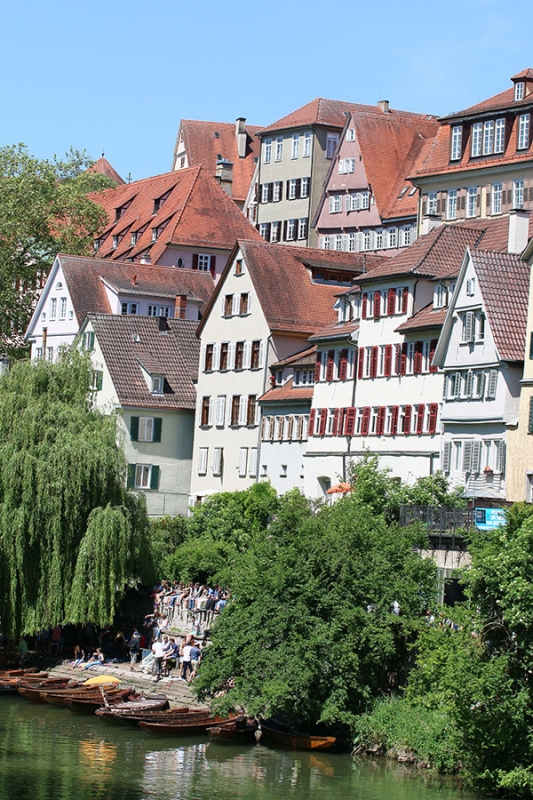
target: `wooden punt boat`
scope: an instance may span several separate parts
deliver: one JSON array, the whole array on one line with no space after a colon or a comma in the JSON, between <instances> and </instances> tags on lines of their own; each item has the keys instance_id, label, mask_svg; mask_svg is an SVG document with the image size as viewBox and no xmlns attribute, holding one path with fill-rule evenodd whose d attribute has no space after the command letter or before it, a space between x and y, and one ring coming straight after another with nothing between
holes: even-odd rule
<instances>
[{"instance_id":1,"label":"wooden punt boat","mask_svg":"<svg viewBox=\"0 0 533 800\"><path fill-rule=\"evenodd\" d=\"M271 744L287 748L301 750L327 750L333 747L336 742L336 737L313 735L289 729L272 720L265 721L261 718L260 722L261 736L261 742L267 744Z\"/></svg>"},{"instance_id":2,"label":"wooden punt boat","mask_svg":"<svg viewBox=\"0 0 533 800\"><path fill-rule=\"evenodd\" d=\"M99 693L95 694L82 695L75 697L66 698L64 704L70 711L80 713L95 713L102 705L102 697ZM111 694L106 695L107 702L112 705L116 702L123 702L134 694L133 688L126 688L117 690Z\"/></svg>"},{"instance_id":3,"label":"wooden punt boat","mask_svg":"<svg viewBox=\"0 0 533 800\"><path fill-rule=\"evenodd\" d=\"M39 670L35 667L31 668L23 669L3 670L0 670L0 680L8 679L12 677L16 677L29 676L33 674L37 674ZM38 673L42 675L45 673Z\"/></svg>"},{"instance_id":4,"label":"wooden punt boat","mask_svg":"<svg viewBox=\"0 0 533 800\"><path fill-rule=\"evenodd\" d=\"M205 709L191 709L187 706L179 707L164 711L152 708L137 710L124 708L123 710L119 706L131 704L120 704L116 707L101 707L94 713L100 718L106 721L121 724L137 727L140 721L161 721L165 722L177 718L182 718L186 715L193 714L197 719L199 714L210 715L210 711Z\"/></svg>"},{"instance_id":5,"label":"wooden punt boat","mask_svg":"<svg viewBox=\"0 0 533 800\"><path fill-rule=\"evenodd\" d=\"M75 688L80 684L67 678L58 678L56 679L48 679L38 682L19 681L17 689L20 696L33 703L45 704L46 701L41 697L41 692L48 689Z\"/></svg>"},{"instance_id":6,"label":"wooden punt boat","mask_svg":"<svg viewBox=\"0 0 533 800\"><path fill-rule=\"evenodd\" d=\"M198 714L194 715L185 715L181 718L177 718L172 721L153 721L141 720L138 724L141 729L147 733L152 735L175 736L188 736L192 735L205 734L208 728L229 722L232 718L226 718L211 716L203 716Z\"/></svg>"},{"instance_id":7,"label":"wooden punt boat","mask_svg":"<svg viewBox=\"0 0 533 800\"><path fill-rule=\"evenodd\" d=\"M239 744L257 744L256 733L258 725L257 720L244 717L241 717L224 724L207 728L207 733L212 740L220 743Z\"/></svg>"},{"instance_id":8,"label":"wooden punt boat","mask_svg":"<svg viewBox=\"0 0 533 800\"><path fill-rule=\"evenodd\" d=\"M22 674L18 676L7 677L0 680L0 695L12 695L18 693L18 685L22 678L30 682L36 683L45 679L48 677L48 673L34 673L27 676Z\"/></svg>"},{"instance_id":9,"label":"wooden punt boat","mask_svg":"<svg viewBox=\"0 0 533 800\"><path fill-rule=\"evenodd\" d=\"M66 705L67 701L82 699L96 699L98 708L102 703L101 693L93 687L82 687L84 686L73 689L60 689L44 690L40 693L45 702L52 705ZM124 700L126 696L132 692L132 689L122 689L110 688L107 694L109 700L113 699L120 691L119 700Z\"/></svg>"}]
</instances>

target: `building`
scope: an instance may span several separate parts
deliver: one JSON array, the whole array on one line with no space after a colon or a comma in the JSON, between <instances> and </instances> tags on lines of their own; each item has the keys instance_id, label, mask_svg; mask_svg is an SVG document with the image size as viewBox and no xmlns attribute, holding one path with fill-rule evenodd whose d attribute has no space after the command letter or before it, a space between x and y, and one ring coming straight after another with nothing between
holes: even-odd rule
<instances>
[{"instance_id":1,"label":"building","mask_svg":"<svg viewBox=\"0 0 533 800\"><path fill-rule=\"evenodd\" d=\"M365 256L275 245L262 242L238 241L198 329L201 342L201 358L197 389L197 414L191 487L192 502L198 502L204 496L215 492L245 489L258 478L261 437L259 397L265 395L270 383L269 367L307 348L307 338L316 330L334 320L333 306L339 289L350 285L353 277L364 270ZM261 478L269 478L268 471ZM292 428L296 437L297 427Z\"/></svg>"},{"instance_id":2,"label":"building","mask_svg":"<svg viewBox=\"0 0 533 800\"><path fill-rule=\"evenodd\" d=\"M437 218L446 222L498 216L518 209L533 210L533 138L532 134L533 92L533 69L526 69L511 78L512 87L471 107L440 119L441 126L427 157L409 177L420 191L419 232L433 219Z\"/></svg>"},{"instance_id":3,"label":"building","mask_svg":"<svg viewBox=\"0 0 533 800\"><path fill-rule=\"evenodd\" d=\"M95 253L99 258L174 267L208 272L217 281L237 238L259 239L258 233L242 214L206 168L198 166L145 179L90 195L92 199L106 210L109 223L94 243Z\"/></svg>"},{"instance_id":4,"label":"building","mask_svg":"<svg viewBox=\"0 0 533 800\"><path fill-rule=\"evenodd\" d=\"M261 127L246 125L246 118L239 117L235 124L188 120L181 120L176 142L172 167L173 171L202 165L216 179L241 211L252 183L259 154L260 142L257 135Z\"/></svg>"},{"instance_id":5,"label":"building","mask_svg":"<svg viewBox=\"0 0 533 800\"><path fill-rule=\"evenodd\" d=\"M87 314L91 311L106 314L160 316L198 321L215 288L210 273L116 261L59 254L56 258L40 296L26 332L26 339L31 345L31 357L54 360L62 347L71 345Z\"/></svg>"},{"instance_id":6,"label":"building","mask_svg":"<svg viewBox=\"0 0 533 800\"><path fill-rule=\"evenodd\" d=\"M81 347L90 352L94 369L93 394L96 407L105 413L116 413L128 467L127 482L130 489L144 492L149 516L186 514L188 508L196 394L194 384L198 367L199 348L195 321L160 317L114 315L89 313L81 327L79 342Z\"/></svg>"},{"instance_id":7,"label":"building","mask_svg":"<svg viewBox=\"0 0 533 800\"><path fill-rule=\"evenodd\" d=\"M357 107L348 114L337 151L330 163L325 189L314 222L320 248L355 251L368 250L383 250L391 254L413 242L417 234L418 190L406 177L423 161L439 128L439 123L435 117L390 109L386 100L373 107Z\"/></svg>"}]
</instances>

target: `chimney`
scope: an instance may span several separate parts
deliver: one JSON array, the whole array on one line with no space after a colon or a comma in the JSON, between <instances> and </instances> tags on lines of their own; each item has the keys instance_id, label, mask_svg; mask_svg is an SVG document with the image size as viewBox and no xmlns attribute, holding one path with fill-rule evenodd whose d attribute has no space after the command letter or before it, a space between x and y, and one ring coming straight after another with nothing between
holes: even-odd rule
<instances>
[{"instance_id":1,"label":"chimney","mask_svg":"<svg viewBox=\"0 0 533 800\"><path fill-rule=\"evenodd\" d=\"M216 164L216 169L215 178L227 195L231 198L232 194L233 168L233 163L220 158Z\"/></svg>"},{"instance_id":2,"label":"chimney","mask_svg":"<svg viewBox=\"0 0 533 800\"><path fill-rule=\"evenodd\" d=\"M239 158L245 158L246 154L247 136L246 128L245 126L246 118L241 117L236 119L236 131L237 149Z\"/></svg>"},{"instance_id":3,"label":"chimney","mask_svg":"<svg viewBox=\"0 0 533 800\"><path fill-rule=\"evenodd\" d=\"M185 319L186 314L187 302L187 295L176 295L175 310L174 317L178 319Z\"/></svg>"},{"instance_id":4,"label":"chimney","mask_svg":"<svg viewBox=\"0 0 533 800\"><path fill-rule=\"evenodd\" d=\"M387 100L379 100L377 104L380 109L383 113L389 113L389 101Z\"/></svg>"},{"instance_id":5,"label":"chimney","mask_svg":"<svg viewBox=\"0 0 533 800\"><path fill-rule=\"evenodd\" d=\"M512 210L509 215L508 242L508 253L521 254L528 244L529 214L526 210Z\"/></svg>"}]
</instances>

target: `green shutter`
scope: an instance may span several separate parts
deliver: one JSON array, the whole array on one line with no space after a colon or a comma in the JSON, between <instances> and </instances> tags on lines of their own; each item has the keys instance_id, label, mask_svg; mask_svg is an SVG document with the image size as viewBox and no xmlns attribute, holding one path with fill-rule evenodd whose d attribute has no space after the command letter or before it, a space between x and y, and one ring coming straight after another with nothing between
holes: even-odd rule
<instances>
[{"instance_id":1,"label":"green shutter","mask_svg":"<svg viewBox=\"0 0 533 800\"><path fill-rule=\"evenodd\" d=\"M139 427L139 417L131 417L130 426L130 435L131 441L138 441Z\"/></svg>"},{"instance_id":2,"label":"green shutter","mask_svg":"<svg viewBox=\"0 0 533 800\"><path fill-rule=\"evenodd\" d=\"M95 335L94 331L90 331L87 335L87 349L91 351L94 349Z\"/></svg>"},{"instance_id":3,"label":"green shutter","mask_svg":"<svg viewBox=\"0 0 533 800\"><path fill-rule=\"evenodd\" d=\"M103 380L103 372L99 370L96 374L96 390L98 391L102 390Z\"/></svg>"},{"instance_id":4,"label":"green shutter","mask_svg":"<svg viewBox=\"0 0 533 800\"><path fill-rule=\"evenodd\" d=\"M153 433L153 442L161 442L162 422L162 418L154 418Z\"/></svg>"},{"instance_id":5,"label":"green shutter","mask_svg":"<svg viewBox=\"0 0 533 800\"><path fill-rule=\"evenodd\" d=\"M531 396L530 399L529 412L529 416L528 433L533 433L533 396Z\"/></svg>"},{"instance_id":6,"label":"green shutter","mask_svg":"<svg viewBox=\"0 0 533 800\"><path fill-rule=\"evenodd\" d=\"M159 482L160 470L159 466L154 465L151 469L150 489L157 490L159 486Z\"/></svg>"},{"instance_id":7,"label":"green shutter","mask_svg":"<svg viewBox=\"0 0 533 800\"><path fill-rule=\"evenodd\" d=\"M134 488L135 482L136 464L128 464L127 481L127 488Z\"/></svg>"}]
</instances>

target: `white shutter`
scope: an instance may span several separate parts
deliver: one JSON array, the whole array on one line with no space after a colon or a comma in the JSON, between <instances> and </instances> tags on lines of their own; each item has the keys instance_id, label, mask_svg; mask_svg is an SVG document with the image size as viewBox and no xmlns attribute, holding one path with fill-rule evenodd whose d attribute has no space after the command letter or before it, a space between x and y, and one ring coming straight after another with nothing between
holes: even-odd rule
<instances>
[{"instance_id":1,"label":"white shutter","mask_svg":"<svg viewBox=\"0 0 533 800\"><path fill-rule=\"evenodd\" d=\"M208 448L201 447L199 448L198 469L198 475L205 475L207 472Z\"/></svg>"},{"instance_id":2,"label":"white shutter","mask_svg":"<svg viewBox=\"0 0 533 800\"><path fill-rule=\"evenodd\" d=\"M487 395L487 399L495 399L496 395L498 375L498 371L493 369L489 373L489 378Z\"/></svg>"},{"instance_id":3,"label":"white shutter","mask_svg":"<svg viewBox=\"0 0 533 800\"><path fill-rule=\"evenodd\" d=\"M443 472L448 473L450 470L451 448L451 442L448 441L444 443L443 449L442 464L442 468Z\"/></svg>"},{"instance_id":4,"label":"white shutter","mask_svg":"<svg viewBox=\"0 0 533 800\"><path fill-rule=\"evenodd\" d=\"M257 448L250 448L249 467L249 477L257 477Z\"/></svg>"},{"instance_id":5,"label":"white shutter","mask_svg":"<svg viewBox=\"0 0 533 800\"><path fill-rule=\"evenodd\" d=\"M261 411L260 406L258 402L256 402L255 409L255 415L254 424L257 425L259 424Z\"/></svg>"},{"instance_id":6,"label":"white shutter","mask_svg":"<svg viewBox=\"0 0 533 800\"><path fill-rule=\"evenodd\" d=\"M453 394L453 398L458 398L460 395L461 378L461 374L460 372L456 372L455 374L454 372Z\"/></svg>"},{"instance_id":7,"label":"white shutter","mask_svg":"<svg viewBox=\"0 0 533 800\"><path fill-rule=\"evenodd\" d=\"M466 377L466 383L465 394L467 398L471 398L473 394L474 375L472 370L468 370Z\"/></svg>"},{"instance_id":8,"label":"white shutter","mask_svg":"<svg viewBox=\"0 0 533 800\"><path fill-rule=\"evenodd\" d=\"M245 369L250 369L251 365L251 352L252 346L251 342L246 341L244 344L243 367Z\"/></svg>"},{"instance_id":9,"label":"white shutter","mask_svg":"<svg viewBox=\"0 0 533 800\"><path fill-rule=\"evenodd\" d=\"M218 371L220 367L220 343L216 343L214 346L213 355L213 369L214 371Z\"/></svg>"},{"instance_id":10,"label":"white shutter","mask_svg":"<svg viewBox=\"0 0 533 800\"><path fill-rule=\"evenodd\" d=\"M235 367L235 352L236 346L234 342L229 343L228 354L228 369L232 371Z\"/></svg>"},{"instance_id":11,"label":"white shutter","mask_svg":"<svg viewBox=\"0 0 533 800\"><path fill-rule=\"evenodd\" d=\"M478 394L479 398L484 399L486 383L486 375L484 372L479 374L478 390L479 388Z\"/></svg>"},{"instance_id":12,"label":"white shutter","mask_svg":"<svg viewBox=\"0 0 533 800\"><path fill-rule=\"evenodd\" d=\"M481 443L480 441L474 441L472 448L471 471L474 473L479 473L480 467Z\"/></svg>"},{"instance_id":13,"label":"white shutter","mask_svg":"<svg viewBox=\"0 0 533 800\"><path fill-rule=\"evenodd\" d=\"M232 316L239 315L240 307L240 295L235 293L232 297Z\"/></svg>"},{"instance_id":14,"label":"white shutter","mask_svg":"<svg viewBox=\"0 0 533 800\"><path fill-rule=\"evenodd\" d=\"M473 441L465 441L463 445L462 472L467 473L471 472L472 456L472 449Z\"/></svg>"},{"instance_id":15,"label":"white shutter","mask_svg":"<svg viewBox=\"0 0 533 800\"><path fill-rule=\"evenodd\" d=\"M345 206L346 212L349 212L351 209L351 199L349 194L347 194L345 198Z\"/></svg>"},{"instance_id":16,"label":"white shutter","mask_svg":"<svg viewBox=\"0 0 533 800\"><path fill-rule=\"evenodd\" d=\"M263 368L264 364L264 343L261 339L259 350L259 368Z\"/></svg>"},{"instance_id":17,"label":"white shutter","mask_svg":"<svg viewBox=\"0 0 533 800\"><path fill-rule=\"evenodd\" d=\"M330 213L334 213L335 211L335 198L333 195L329 197L329 211Z\"/></svg>"},{"instance_id":18,"label":"white shutter","mask_svg":"<svg viewBox=\"0 0 533 800\"><path fill-rule=\"evenodd\" d=\"M208 425L211 426L213 425L213 420L214 406L213 397L209 397L209 402L208 421Z\"/></svg>"},{"instance_id":19,"label":"white shutter","mask_svg":"<svg viewBox=\"0 0 533 800\"><path fill-rule=\"evenodd\" d=\"M217 476L221 475L222 467L223 449L219 447L214 448L213 469L213 475Z\"/></svg>"},{"instance_id":20,"label":"white shutter","mask_svg":"<svg viewBox=\"0 0 533 800\"><path fill-rule=\"evenodd\" d=\"M468 311L465 315L464 320L463 341L469 343L473 342L474 338L474 328L475 316L473 311Z\"/></svg>"},{"instance_id":21,"label":"white shutter","mask_svg":"<svg viewBox=\"0 0 533 800\"><path fill-rule=\"evenodd\" d=\"M239 471L239 477L245 477L246 475L247 464L248 456L248 448L244 447L240 448Z\"/></svg>"},{"instance_id":22,"label":"white shutter","mask_svg":"<svg viewBox=\"0 0 533 800\"><path fill-rule=\"evenodd\" d=\"M250 314L252 309L252 298L253 296L251 292L249 292L248 295L248 314Z\"/></svg>"},{"instance_id":23,"label":"white shutter","mask_svg":"<svg viewBox=\"0 0 533 800\"><path fill-rule=\"evenodd\" d=\"M239 399L239 412L238 425L246 425L247 419L246 420L247 414L247 395L241 395Z\"/></svg>"},{"instance_id":24,"label":"white shutter","mask_svg":"<svg viewBox=\"0 0 533 800\"><path fill-rule=\"evenodd\" d=\"M226 396L219 395L217 398L216 421L216 425L221 427L224 426L225 414Z\"/></svg>"},{"instance_id":25,"label":"white shutter","mask_svg":"<svg viewBox=\"0 0 533 800\"><path fill-rule=\"evenodd\" d=\"M498 442L497 440L496 445L498 449L497 458L497 469L498 473L503 474L505 473L506 451L506 446L503 440Z\"/></svg>"}]
</instances>

